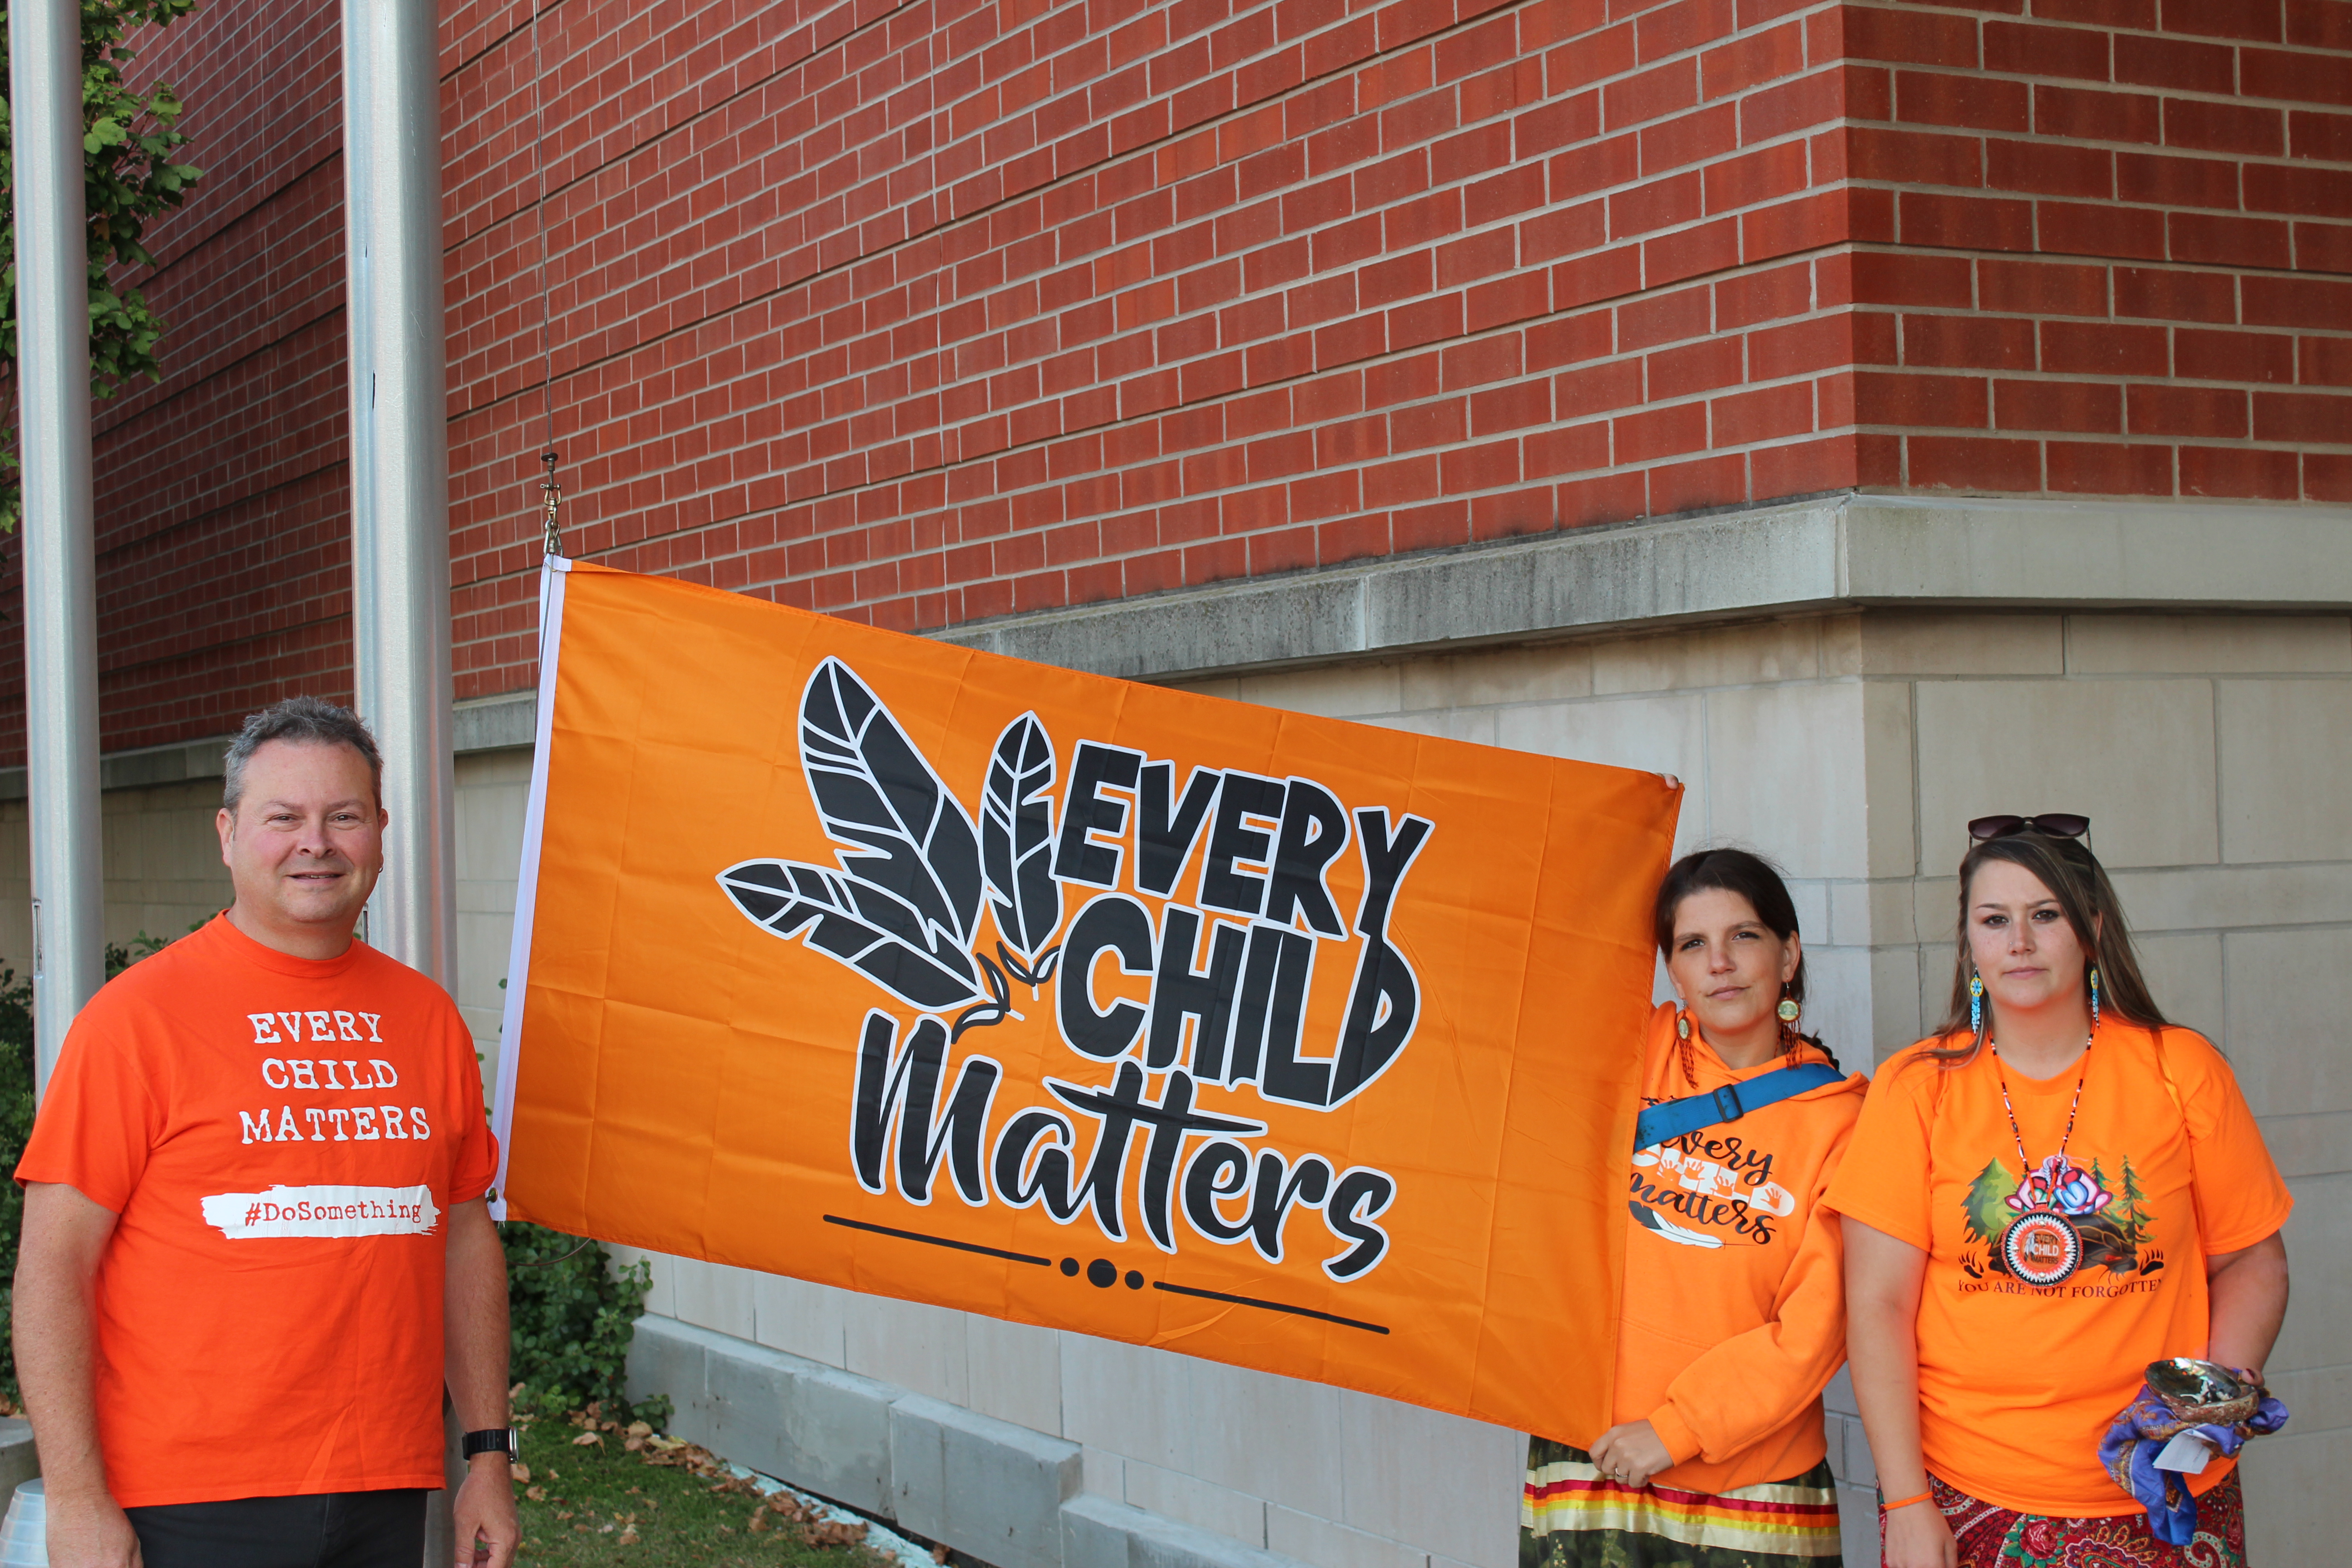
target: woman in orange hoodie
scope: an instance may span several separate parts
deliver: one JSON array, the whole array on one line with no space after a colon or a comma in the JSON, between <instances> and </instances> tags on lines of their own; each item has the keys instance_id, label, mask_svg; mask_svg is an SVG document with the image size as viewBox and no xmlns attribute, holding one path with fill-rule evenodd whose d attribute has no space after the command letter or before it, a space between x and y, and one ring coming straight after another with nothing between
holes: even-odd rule
<instances>
[{"instance_id":1,"label":"woman in orange hoodie","mask_svg":"<svg viewBox=\"0 0 2352 1568\"><path fill-rule=\"evenodd\" d=\"M2087 816L1979 817L1958 870L1959 906L1951 1009L1941 1028L1882 1068L1830 1196L1846 1235L1853 1384L1882 1489L1881 1524L1885 1568L2002 1568L2122 1563L2227 1568L2245 1563L2235 1444L2284 1418L2283 1406L2226 1433L2220 1422L2199 1428L2218 1439L2192 1471L2111 1474L2136 1431L2118 1419L2142 1408L2143 1377L2159 1359L2210 1358L2257 1389L2287 1300L2287 1258L2278 1232L2293 1203L2227 1063L2196 1031L2168 1025L2142 978L2113 885L2087 846Z\"/></svg>"},{"instance_id":2,"label":"woman in orange hoodie","mask_svg":"<svg viewBox=\"0 0 2352 1568\"><path fill-rule=\"evenodd\" d=\"M1629 1163L1630 1214L1612 1426L1586 1451L1542 1437L1533 1439L1522 1507L1522 1568L1762 1568L1766 1564L1835 1563L1840 1554L1837 1508L1825 1453L1820 1392L1844 1360L1841 1238L1834 1216L1815 1210L1848 1142L1867 1086L1863 1075L1842 1076L1820 1042L1795 1030L1804 997L1804 964L1793 903L1779 875L1756 855L1719 848L1676 862L1657 895L1654 930L1677 1000L1656 1010L1643 1047L1643 1127Z\"/></svg>"}]
</instances>

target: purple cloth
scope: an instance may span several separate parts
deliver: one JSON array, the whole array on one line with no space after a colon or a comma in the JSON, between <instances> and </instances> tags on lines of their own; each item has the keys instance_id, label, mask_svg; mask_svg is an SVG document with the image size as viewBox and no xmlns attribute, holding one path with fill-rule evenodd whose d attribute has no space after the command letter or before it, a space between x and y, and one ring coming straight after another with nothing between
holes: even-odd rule
<instances>
[{"instance_id":1,"label":"purple cloth","mask_svg":"<svg viewBox=\"0 0 2352 1568\"><path fill-rule=\"evenodd\" d=\"M2158 1469L2154 1461L2171 1439L2184 1431L2194 1432L2222 1456L2235 1456L2249 1436L2274 1433L2285 1426L2290 1415L2283 1402L2263 1390L2253 1415L2245 1419L2227 1424L2196 1420L2197 1411L2178 1412L2147 1384L2113 1423L2099 1446L2099 1459L2116 1483L2147 1507L2153 1534L2168 1545L2186 1545L2196 1535L2197 1500L2179 1473Z\"/></svg>"}]
</instances>

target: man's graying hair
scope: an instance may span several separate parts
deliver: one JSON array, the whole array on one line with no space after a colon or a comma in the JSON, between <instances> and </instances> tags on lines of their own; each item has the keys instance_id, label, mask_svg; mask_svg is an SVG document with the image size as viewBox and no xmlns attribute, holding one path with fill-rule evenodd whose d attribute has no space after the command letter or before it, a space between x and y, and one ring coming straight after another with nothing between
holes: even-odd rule
<instances>
[{"instance_id":1,"label":"man's graying hair","mask_svg":"<svg viewBox=\"0 0 2352 1568\"><path fill-rule=\"evenodd\" d=\"M378 747L363 721L350 710L313 697L297 695L249 716L226 752L224 807L235 814L243 794L245 766L262 745L276 741L299 743L348 745L358 752L370 765L373 789L380 805L382 797L382 760Z\"/></svg>"}]
</instances>

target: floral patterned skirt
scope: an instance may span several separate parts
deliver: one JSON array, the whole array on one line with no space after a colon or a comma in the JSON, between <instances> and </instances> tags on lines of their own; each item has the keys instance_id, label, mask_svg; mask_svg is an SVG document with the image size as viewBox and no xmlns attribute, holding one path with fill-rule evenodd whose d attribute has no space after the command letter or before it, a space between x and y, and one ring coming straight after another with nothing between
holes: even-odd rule
<instances>
[{"instance_id":1,"label":"floral patterned skirt","mask_svg":"<svg viewBox=\"0 0 2352 1568\"><path fill-rule=\"evenodd\" d=\"M2234 1471L2198 1500L2198 1533L2186 1546L2172 1546L2155 1539L2145 1510L2108 1517L2052 1518L2024 1514L1978 1500L1931 1477L1931 1493L1958 1542L1959 1568L2245 1568L2242 1495L2238 1473ZM1885 1515L1882 1510L1881 1531L1884 1542Z\"/></svg>"},{"instance_id":2,"label":"floral patterned skirt","mask_svg":"<svg viewBox=\"0 0 2352 1568\"><path fill-rule=\"evenodd\" d=\"M1825 1460L1799 1477L1710 1494L1659 1486L1631 1488L1600 1475L1586 1451L1541 1437L1532 1439L1522 1505L1520 1568L1831 1568L1841 1556L1834 1483Z\"/></svg>"}]
</instances>

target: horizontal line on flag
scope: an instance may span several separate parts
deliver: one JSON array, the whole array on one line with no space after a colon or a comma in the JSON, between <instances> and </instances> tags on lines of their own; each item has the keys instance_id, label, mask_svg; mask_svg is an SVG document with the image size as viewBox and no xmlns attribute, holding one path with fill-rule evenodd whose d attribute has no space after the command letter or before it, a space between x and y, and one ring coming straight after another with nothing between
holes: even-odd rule
<instances>
[{"instance_id":1,"label":"horizontal line on flag","mask_svg":"<svg viewBox=\"0 0 2352 1568\"><path fill-rule=\"evenodd\" d=\"M890 1227L827 1214L821 1216L825 1223L902 1239L992 1257L1009 1261L1038 1266L1051 1266L1052 1260L1046 1258L1024 1254L978 1244Z\"/></svg>"},{"instance_id":2,"label":"horizontal line on flag","mask_svg":"<svg viewBox=\"0 0 2352 1568\"><path fill-rule=\"evenodd\" d=\"M1155 1280L1152 1288L1160 1290L1188 1296L1253 1307L1316 1319L1344 1326L1385 1335L1391 1331L1388 1327L1301 1306Z\"/></svg>"}]
</instances>

